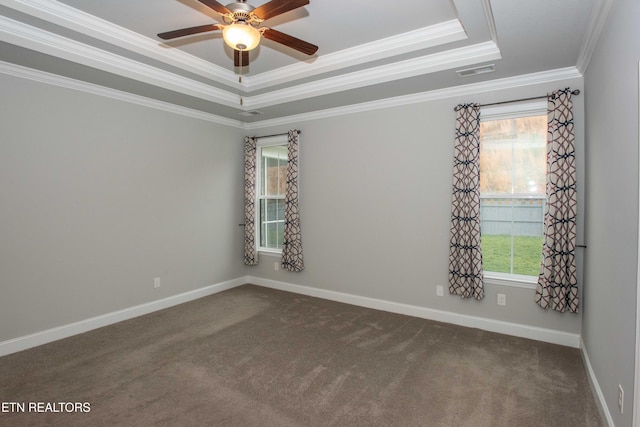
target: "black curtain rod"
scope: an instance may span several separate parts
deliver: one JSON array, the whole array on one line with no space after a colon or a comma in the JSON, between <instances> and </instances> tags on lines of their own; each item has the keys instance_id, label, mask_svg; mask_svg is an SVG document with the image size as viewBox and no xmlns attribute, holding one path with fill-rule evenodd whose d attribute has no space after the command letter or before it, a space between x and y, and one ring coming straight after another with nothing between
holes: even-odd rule
<instances>
[{"instance_id":1,"label":"black curtain rod","mask_svg":"<svg viewBox=\"0 0 640 427\"><path fill-rule=\"evenodd\" d=\"M547 95L543 95L545 96L541 96L519 99L506 101L490 103L486 104L481 104L478 106L483 107L510 103L534 100L547 98ZM576 89L571 92L574 95L578 95L580 94L580 90ZM454 106L454 111L458 111L460 108L460 106L456 106L455 108Z\"/></svg>"},{"instance_id":2,"label":"black curtain rod","mask_svg":"<svg viewBox=\"0 0 640 427\"><path fill-rule=\"evenodd\" d=\"M288 133L282 133L280 134L276 134L260 136L255 136L255 138L260 139L260 138L264 138L280 136L288 136ZM296 134L301 134L301 131L299 130L294 130L298 133Z\"/></svg>"}]
</instances>

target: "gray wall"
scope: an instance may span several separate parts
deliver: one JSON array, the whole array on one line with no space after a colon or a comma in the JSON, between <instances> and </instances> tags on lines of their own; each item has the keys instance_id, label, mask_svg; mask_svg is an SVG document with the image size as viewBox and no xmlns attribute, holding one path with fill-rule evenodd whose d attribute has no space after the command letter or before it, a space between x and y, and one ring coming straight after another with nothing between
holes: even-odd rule
<instances>
[{"instance_id":1,"label":"gray wall","mask_svg":"<svg viewBox=\"0 0 640 427\"><path fill-rule=\"evenodd\" d=\"M301 129L301 217L306 270L300 273L273 270L275 258L262 255L260 264L247 270L251 275L300 285L435 309L580 334L581 315L545 311L534 304L534 290L494 285L486 285L487 295L483 301L465 300L447 294L443 297L436 297L436 285L447 287L450 213L453 159L454 106L461 102L487 102L537 96L565 86L582 89L582 79L578 79L529 87L436 101L295 123L285 126L263 129L256 134L269 134L295 127ZM577 153L579 164L584 162L584 121L583 96L575 97ZM497 291L507 294L507 307L496 306Z\"/></svg>"},{"instance_id":2,"label":"gray wall","mask_svg":"<svg viewBox=\"0 0 640 427\"><path fill-rule=\"evenodd\" d=\"M127 103L0 74L0 122L2 133L0 144L0 290L0 342L243 276L241 238L237 225L242 216L243 176L238 167L243 162L242 131L235 129ZM161 277L161 288L153 289L153 277Z\"/></svg>"},{"instance_id":3,"label":"gray wall","mask_svg":"<svg viewBox=\"0 0 640 427\"><path fill-rule=\"evenodd\" d=\"M2 297L0 301L0 342L247 275L367 297L580 334L583 316L542 310L534 304L534 290L487 284L487 297L481 302L450 296L436 297L436 285L447 286L447 269L454 121L453 106L460 102L488 102L535 96L566 86L583 89L579 79L300 122L248 132L109 99L0 74L2 139L0 143L0 264ZM589 71L586 98L590 108L588 168L580 167L579 174L589 169L588 219L589 255L583 336L612 413L615 408L615 385L622 383L628 396L622 425L630 424L633 364L637 214L637 66L611 46L625 45L624 30L639 38L628 10L632 1L617 3L613 13L625 24L619 29L609 27ZM280 132L295 127L301 129L301 209L307 270L299 274L273 270L273 257L263 257L257 268L241 265L242 173L242 135ZM585 161L585 96L574 97L578 164ZM495 293L507 293L507 307L497 307ZM579 228L584 227L584 196L580 194ZM153 277L162 277L162 288L153 290ZM626 208L613 211L601 207L621 204ZM614 119L614 112L629 120ZM613 78L625 84L614 87Z\"/></svg>"},{"instance_id":4,"label":"gray wall","mask_svg":"<svg viewBox=\"0 0 640 427\"><path fill-rule=\"evenodd\" d=\"M573 333L581 332L581 316L542 310L534 304L534 290L487 284L485 301L477 302L448 295L436 297L436 285L447 286L447 270L454 121L453 105L470 101L485 102L535 96L566 86L582 89L579 79L307 121L247 132L126 103L7 76L0 76L7 95L2 98L3 141L0 145L0 194L3 202L0 249L4 296L0 301L0 341L59 326L246 275L250 275L356 295ZM242 220L242 134L263 134L283 131L293 127L302 128L301 167L301 205L307 270L299 274L273 270L273 258L265 257L257 268L241 266L242 230L236 225ZM576 131L579 162L584 161L583 133L584 113L581 95L575 99ZM507 293L507 307L496 305L496 292ZM162 277L162 288L153 290L153 277Z\"/></svg>"},{"instance_id":5,"label":"gray wall","mask_svg":"<svg viewBox=\"0 0 640 427\"><path fill-rule=\"evenodd\" d=\"M638 62L640 58L640 27L638 23L640 4L637 0L619 0L614 3L602 36L585 75L587 167L588 190L586 231L587 235L586 281L583 329L583 340L593 368L616 426L632 426L634 372L638 229ZM622 384L625 392L624 414L619 414L617 399L617 385Z\"/></svg>"}]
</instances>

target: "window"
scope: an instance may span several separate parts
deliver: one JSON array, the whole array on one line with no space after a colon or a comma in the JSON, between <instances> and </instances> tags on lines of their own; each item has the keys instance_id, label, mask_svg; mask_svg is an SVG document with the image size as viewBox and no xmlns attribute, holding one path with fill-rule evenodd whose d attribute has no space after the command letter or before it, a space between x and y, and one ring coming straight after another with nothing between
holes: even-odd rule
<instances>
[{"instance_id":1,"label":"window","mask_svg":"<svg viewBox=\"0 0 640 427\"><path fill-rule=\"evenodd\" d=\"M521 105L482 110L480 130L480 167L481 221L483 268L487 277L534 282L539 273L543 241L543 225L546 195L546 166L547 118L545 102Z\"/></svg>"},{"instance_id":2,"label":"window","mask_svg":"<svg viewBox=\"0 0 640 427\"><path fill-rule=\"evenodd\" d=\"M286 137L282 138L271 138L257 143L257 193L257 231L259 229L258 250L269 252L281 252L283 241L285 210L286 180L286 173L288 161L287 144Z\"/></svg>"}]
</instances>

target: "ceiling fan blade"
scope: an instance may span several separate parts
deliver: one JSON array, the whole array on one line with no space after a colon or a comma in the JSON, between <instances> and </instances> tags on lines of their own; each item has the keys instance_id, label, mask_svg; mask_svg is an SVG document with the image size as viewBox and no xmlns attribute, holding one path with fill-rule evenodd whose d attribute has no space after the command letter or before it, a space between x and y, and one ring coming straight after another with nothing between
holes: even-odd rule
<instances>
[{"instance_id":1,"label":"ceiling fan blade","mask_svg":"<svg viewBox=\"0 0 640 427\"><path fill-rule=\"evenodd\" d=\"M237 67L244 67L249 65L249 51L243 50L245 51L235 50L234 48L234 66Z\"/></svg>"},{"instance_id":2,"label":"ceiling fan blade","mask_svg":"<svg viewBox=\"0 0 640 427\"><path fill-rule=\"evenodd\" d=\"M294 49L308 55L314 55L318 49L318 46L312 44L302 40L278 31L267 27L263 33L263 37Z\"/></svg>"},{"instance_id":3,"label":"ceiling fan blade","mask_svg":"<svg viewBox=\"0 0 640 427\"><path fill-rule=\"evenodd\" d=\"M197 0L201 3L207 6L218 13L223 15L232 14L232 12L225 6L218 2L214 0Z\"/></svg>"},{"instance_id":4,"label":"ceiling fan blade","mask_svg":"<svg viewBox=\"0 0 640 427\"><path fill-rule=\"evenodd\" d=\"M289 11L309 4L309 0L273 0L260 6L253 10L253 14L262 20L266 20Z\"/></svg>"},{"instance_id":5,"label":"ceiling fan blade","mask_svg":"<svg viewBox=\"0 0 640 427\"><path fill-rule=\"evenodd\" d=\"M209 24L205 25L187 28L161 33L157 35L160 39L168 40L189 35L219 30L224 26L217 24Z\"/></svg>"}]
</instances>

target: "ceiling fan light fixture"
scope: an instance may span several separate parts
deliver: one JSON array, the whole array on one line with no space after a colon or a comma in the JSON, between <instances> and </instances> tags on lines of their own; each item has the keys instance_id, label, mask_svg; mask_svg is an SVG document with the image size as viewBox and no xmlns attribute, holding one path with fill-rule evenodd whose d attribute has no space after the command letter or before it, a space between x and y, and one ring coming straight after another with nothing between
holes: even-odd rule
<instances>
[{"instance_id":1,"label":"ceiling fan light fixture","mask_svg":"<svg viewBox=\"0 0 640 427\"><path fill-rule=\"evenodd\" d=\"M239 21L232 24L225 26L223 30L223 38L226 44L232 48L237 50L248 51L253 49L258 46L261 36L260 32L254 27L242 21Z\"/></svg>"}]
</instances>

